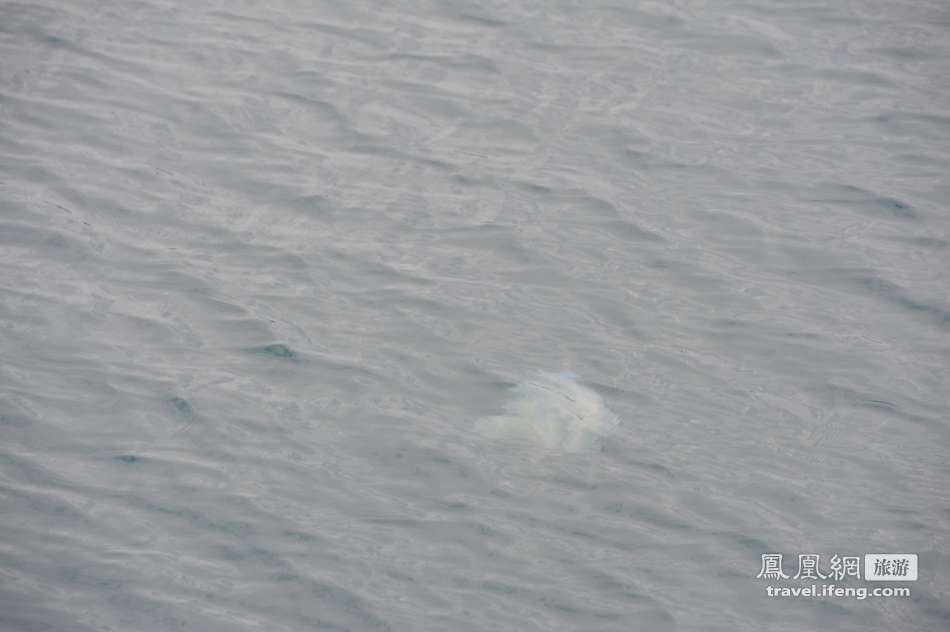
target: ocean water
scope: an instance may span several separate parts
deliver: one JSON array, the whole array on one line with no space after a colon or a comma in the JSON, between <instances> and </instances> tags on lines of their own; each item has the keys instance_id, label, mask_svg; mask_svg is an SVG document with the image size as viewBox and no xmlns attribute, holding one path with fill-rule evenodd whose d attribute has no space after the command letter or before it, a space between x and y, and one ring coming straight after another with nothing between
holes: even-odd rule
<instances>
[{"instance_id":1,"label":"ocean water","mask_svg":"<svg viewBox=\"0 0 950 632\"><path fill-rule=\"evenodd\" d=\"M950 624L950 5L938 0L566 1L459 2L0 0L0 631L319 631L945 630ZM907 598L772 598L766 586L802 584L756 577L769 553L783 553L786 574L794 575L799 554L859 556L869 553L917 553L920 575ZM839 586L877 586L848 576Z\"/></svg>"}]
</instances>

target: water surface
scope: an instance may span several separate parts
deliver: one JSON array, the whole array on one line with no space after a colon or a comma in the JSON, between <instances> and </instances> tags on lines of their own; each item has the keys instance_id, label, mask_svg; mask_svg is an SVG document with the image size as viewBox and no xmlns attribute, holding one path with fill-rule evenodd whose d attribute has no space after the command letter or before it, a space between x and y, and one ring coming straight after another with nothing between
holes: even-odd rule
<instances>
[{"instance_id":1,"label":"water surface","mask_svg":"<svg viewBox=\"0 0 950 632\"><path fill-rule=\"evenodd\" d=\"M0 626L12 630L654 630L939 630L950 620L950 470L948 464L950 197L950 11L944 2L406 2L222 2L39 0L0 3ZM916 551L922 565L910 599L769 600L755 575L768 552L853 555ZM562 421L563 394L534 407L513 403L539 373L572 373L579 392L618 423L592 437L596 449L554 450L479 433L479 421L525 413Z\"/></svg>"}]
</instances>

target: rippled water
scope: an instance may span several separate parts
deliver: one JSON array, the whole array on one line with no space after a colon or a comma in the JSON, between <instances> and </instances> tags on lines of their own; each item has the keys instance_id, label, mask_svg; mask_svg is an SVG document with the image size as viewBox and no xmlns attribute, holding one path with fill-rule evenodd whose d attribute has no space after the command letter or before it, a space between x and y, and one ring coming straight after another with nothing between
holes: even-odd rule
<instances>
[{"instance_id":1,"label":"rippled water","mask_svg":"<svg viewBox=\"0 0 950 632\"><path fill-rule=\"evenodd\" d=\"M950 218L950 7L941 1L586 2L37 1L0 4L0 630L803 630L939 630L950 621L950 414ZM769 599L756 575L765 554L917 552L921 570L910 599ZM539 372L576 374L572 387L619 422L589 450L554 450L479 433L479 421L538 409L558 420L558 404L511 404Z\"/></svg>"}]
</instances>

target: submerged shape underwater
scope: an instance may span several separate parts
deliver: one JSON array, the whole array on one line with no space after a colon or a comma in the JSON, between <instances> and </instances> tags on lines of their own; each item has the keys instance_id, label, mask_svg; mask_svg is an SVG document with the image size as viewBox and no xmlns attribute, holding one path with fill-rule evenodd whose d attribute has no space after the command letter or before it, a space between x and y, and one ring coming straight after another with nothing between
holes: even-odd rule
<instances>
[{"instance_id":1,"label":"submerged shape underwater","mask_svg":"<svg viewBox=\"0 0 950 632\"><path fill-rule=\"evenodd\" d=\"M575 374L568 372L556 373L540 372L537 376L513 387L510 400L506 403L504 413L479 420L477 427L485 435L495 439L507 439L524 442L555 451L573 452L603 448L601 440L621 423L596 391L579 383Z\"/></svg>"}]
</instances>

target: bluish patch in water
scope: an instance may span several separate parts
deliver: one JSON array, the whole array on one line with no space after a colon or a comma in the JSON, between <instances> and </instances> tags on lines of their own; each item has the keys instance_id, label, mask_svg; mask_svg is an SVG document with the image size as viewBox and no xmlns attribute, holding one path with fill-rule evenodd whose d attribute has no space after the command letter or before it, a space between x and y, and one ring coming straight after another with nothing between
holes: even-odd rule
<instances>
[{"instance_id":1,"label":"bluish patch in water","mask_svg":"<svg viewBox=\"0 0 950 632\"><path fill-rule=\"evenodd\" d=\"M254 350L258 352L271 355L279 358L288 359L292 359L296 358L296 354L288 347L282 344L271 344Z\"/></svg>"}]
</instances>

